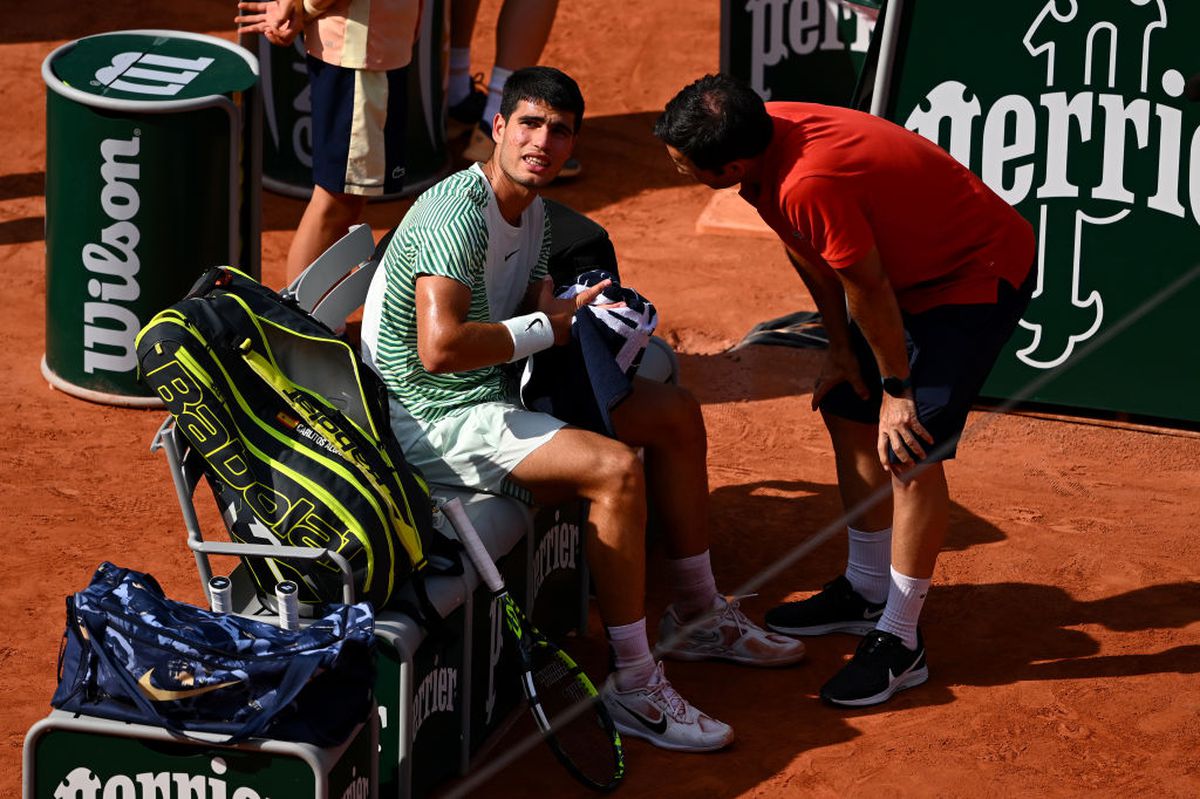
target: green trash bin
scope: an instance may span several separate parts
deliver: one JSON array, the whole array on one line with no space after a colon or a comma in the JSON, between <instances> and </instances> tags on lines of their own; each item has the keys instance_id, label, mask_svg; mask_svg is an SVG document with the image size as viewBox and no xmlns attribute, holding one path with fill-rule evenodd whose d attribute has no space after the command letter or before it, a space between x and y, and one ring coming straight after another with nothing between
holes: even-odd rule
<instances>
[{"instance_id":1,"label":"green trash bin","mask_svg":"<svg viewBox=\"0 0 1200 799\"><path fill-rule=\"evenodd\" d=\"M258 157L253 140L258 69L254 57L239 47L214 37L172 31L134 30L90 36L58 47L45 60L41 69L47 89L46 224L46 348L41 370L53 387L89 400L129 406L158 406L161 400L138 382L134 338L151 316L180 299L204 270L218 264L238 264L252 273L258 273L259 241L257 189Z\"/></svg>"},{"instance_id":2,"label":"green trash bin","mask_svg":"<svg viewBox=\"0 0 1200 799\"><path fill-rule=\"evenodd\" d=\"M272 46L261 36L243 37L242 44L257 54L261 66L264 119L262 139L264 188L285 196L307 199L312 193L312 159L311 104L304 43L301 36L289 47ZM448 32L448 1L433 0L422 4L418 35L407 77L408 109L404 189L397 194L374 197L370 200L387 200L418 193L446 175L451 165L445 136Z\"/></svg>"}]
</instances>

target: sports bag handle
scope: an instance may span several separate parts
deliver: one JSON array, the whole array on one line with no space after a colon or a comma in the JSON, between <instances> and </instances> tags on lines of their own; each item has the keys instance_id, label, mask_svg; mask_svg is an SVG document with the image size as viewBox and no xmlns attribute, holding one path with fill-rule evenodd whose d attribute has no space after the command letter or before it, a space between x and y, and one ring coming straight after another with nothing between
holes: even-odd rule
<instances>
[{"instance_id":1,"label":"sports bag handle","mask_svg":"<svg viewBox=\"0 0 1200 799\"><path fill-rule=\"evenodd\" d=\"M220 743L228 745L238 744L261 732L269 722L292 702L319 668L322 658L319 653L306 652L298 655L291 660L274 694L274 700ZM179 724L163 715L143 693L141 687L128 671L124 665L114 660L107 648L103 629L97 627L89 617L89 613L80 613L76 607L75 617L83 627L93 643L91 650L102 664L122 682L132 699L145 714L160 726L181 737L191 740L203 740L188 734Z\"/></svg>"}]
</instances>

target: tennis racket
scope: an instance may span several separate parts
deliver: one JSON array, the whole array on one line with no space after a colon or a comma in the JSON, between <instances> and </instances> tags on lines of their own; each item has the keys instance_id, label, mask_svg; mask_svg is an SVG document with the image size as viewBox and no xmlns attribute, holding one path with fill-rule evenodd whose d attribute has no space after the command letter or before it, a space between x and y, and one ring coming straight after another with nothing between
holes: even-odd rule
<instances>
[{"instance_id":1,"label":"tennis racket","mask_svg":"<svg viewBox=\"0 0 1200 799\"><path fill-rule=\"evenodd\" d=\"M619 735L593 684L584 672L563 650L543 636L528 620L508 592L496 567L479 538L459 499L455 498L441 507L456 529L460 540L503 615L503 630L519 659L522 685L532 715L545 740L557 758L577 780L594 789L611 790L618 785L624 774L623 748Z\"/></svg>"}]
</instances>

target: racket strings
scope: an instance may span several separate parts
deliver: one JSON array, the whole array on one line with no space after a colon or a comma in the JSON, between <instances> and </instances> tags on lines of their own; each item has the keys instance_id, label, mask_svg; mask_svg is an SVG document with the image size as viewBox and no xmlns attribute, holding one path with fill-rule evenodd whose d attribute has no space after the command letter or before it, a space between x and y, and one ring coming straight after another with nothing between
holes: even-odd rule
<instances>
[{"instance_id":1,"label":"racket strings","mask_svg":"<svg viewBox=\"0 0 1200 799\"><path fill-rule=\"evenodd\" d=\"M533 653L533 680L542 710L561 753L585 780L599 787L610 786L624 769L620 754L614 742L614 734L601 714L600 701L584 674L573 664L566 662L560 652L542 649Z\"/></svg>"}]
</instances>

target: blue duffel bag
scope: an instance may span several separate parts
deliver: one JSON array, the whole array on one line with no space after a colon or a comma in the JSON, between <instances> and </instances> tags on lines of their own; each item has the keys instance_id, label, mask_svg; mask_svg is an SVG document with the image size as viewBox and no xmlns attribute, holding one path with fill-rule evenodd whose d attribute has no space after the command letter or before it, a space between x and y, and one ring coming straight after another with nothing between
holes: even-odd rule
<instances>
[{"instance_id":1,"label":"blue duffel bag","mask_svg":"<svg viewBox=\"0 0 1200 799\"><path fill-rule=\"evenodd\" d=\"M104 562L86 589L67 598L67 624L59 664L59 685L50 703L56 708L85 715L163 727L176 733L207 732L228 736L222 743L234 744L256 736L328 746L339 744L368 716L374 696L373 615L370 604L329 604L327 613L299 631L289 631L256 620L210 611L166 598L154 577Z\"/></svg>"}]
</instances>

